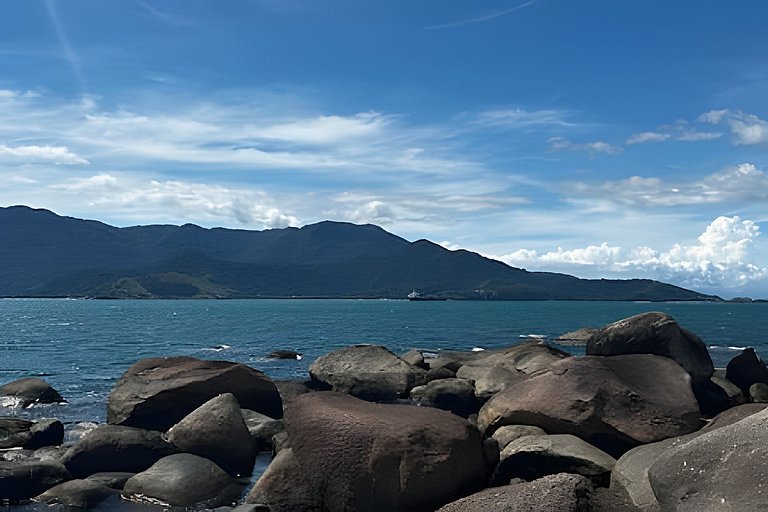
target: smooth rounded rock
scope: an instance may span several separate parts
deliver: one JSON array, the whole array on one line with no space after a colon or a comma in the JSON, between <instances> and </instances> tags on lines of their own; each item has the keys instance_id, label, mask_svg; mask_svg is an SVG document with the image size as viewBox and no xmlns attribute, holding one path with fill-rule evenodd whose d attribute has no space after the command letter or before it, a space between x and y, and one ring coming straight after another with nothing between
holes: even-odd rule
<instances>
[{"instance_id":1,"label":"smooth rounded rock","mask_svg":"<svg viewBox=\"0 0 768 512\"><path fill-rule=\"evenodd\" d=\"M410 395L412 400L419 404L437 408L451 412L460 416L465 417L478 412L480 406L475 395L475 389L472 381L464 379L453 378L455 379L442 379L430 382L422 386L418 386L412 389Z\"/></svg>"},{"instance_id":2,"label":"smooth rounded rock","mask_svg":"<svg viewBox=\"0 0 768 512\"><path fill-rule=\"evenodd\" d=\"M7 500L14 501L29 499L69 479L70 475L63 464L53 460L28 459L19 461L0 461L0 497Z\"/></svg>"},{"instance_id":3,"label":"smooth rounded rock","mask_svg":"<svg viewBox=\"0 0 768 512\"><path fill-rule=\"evenodd\" d=\"M182 453L172 455L159 460L148 469L135 475L126 482L122 492L124 498L136 501L160 502L179 507L215 507L235 504L243 488L222 469L209 460L192 454Z\"/></svg>"},{"instance_id":4,"label":"smooth rounded rock","mask_svg":"<svg viewBox=\"0 0 768 512\"><path fill-rule=\"evenodd\" d=\"M310 377L317 386L344 393L366 400L374 401L395 399L399 397L407 397L412 388L423 383L426 374L425 370L412 365L401 359L384 347L373 345L356 345L333 351L318 358L309 368Z\"/></svg>"},{"instance_id":5,"label":"smooth rounded rock","mask_svg":"<svg viewBox=\"0 0 768 512\"><path fill-rule=\"evenodd\" d=\"M29 377L16 380L6 384L0 387L0 397L5 397L9 399L7 404L17 407L25 408L35 404L66 403L66 400L49 384L45 381L38 378Z\"/></svg>"},{"instance_id":6,"label":"smooth rounded rock","mask_svg":"<svg viewBox=\"0 0 768 512\"><path fill-rule=\"evenodd\" d=\"M492 434L499 426L521 424L537 426L552 434L572 434L615 456L638 444L647 443L695 431L702 425L701 414L691 388L691 376L679 365L670 359L652 355L625 355L612 357L590 356L566 358L553 364L550 371L512 386L497 394L480 409L478 424L482 431Z\"/></svg>"},{"instance_id":7,"label":"smooth rounded rock","mask_svg":"<svg viewBox=\"0 0 768 512\"><path fill-rule=\"evenodd\" d=\"M526 436L533 436L546 435L546 432L542 429L538 427L527 425L506 425L499 428L494 432L492 437L497 441L500 450L503 450L508 444L517 439Z\"/></svg>"},{"instance_id":8,"label":"smooth rounded rock","mask_svg":"<svg viewBox=\"0 0 768 512\"><path fill-rule=\"evenodd\" d=\"M165 431L207 401L223 393L232 393L243 407L277 418L282 417L282 401L274 383L261 372L242 364L223 361L206 361L189 357L146 358L132 365L120 379L108 397L108 423L161 431Z\"/></svg>"},{"instance_id":9,"label":"smooth rounded rock","mask_svg":"<svg viewBox=\"0 0 768 512\"><path fill-rule=\"evenodd\" d=\"M741 389L745 396L749 396L749 388L756 383L768 383L768 370L764 362L761 360L752 347L748 347L729 361L726 370L726 378L731 382Z\"/></svg>"},{"instance_id":10,"label":"smooth rounded rock","mask_svg":"<svg viewBox=\"0 0 768 512\"><path fill-rule=\"evenodd\" d=\"M755 383L750 386L749 391L749 397L753 403L768 403L768 384L762 383Z\"/></svg>"},{"instance_id":11,"label":"smooth rounded rock","mask_svg":"<svg viewBox=\"0 0 768 512\"><path fill-rule=\"evenodd\" d=\"M85 510L89 510L95 507L111 496L119 494L118 490L106 486L102 483L97 481L79 479L65 482L54 487L35 497L34 501L51 505L63 505L66 507Z\"/></svg>"},{"instance_id":12,"label":"smooth rounded rock","mask_svg":"<svg viewBox=\"0 0 768 512\"><path fill-rule=\"evenodd\" d=\"M214 462L232 476L250 475L253 469L256 455L256 450L247 426L243 418L239 404L234 395L226 393L212 399L199 407L171 428L165 438L181 451L201 456Z\"/></svg>"}]
</instances>

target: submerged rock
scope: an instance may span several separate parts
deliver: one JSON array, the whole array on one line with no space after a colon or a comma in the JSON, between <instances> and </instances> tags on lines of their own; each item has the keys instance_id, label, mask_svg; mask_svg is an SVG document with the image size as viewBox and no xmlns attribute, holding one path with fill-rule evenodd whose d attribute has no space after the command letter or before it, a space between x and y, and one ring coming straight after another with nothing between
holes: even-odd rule
<instances>
[{"instance_id":1,"label":"submerged rock","mask_svg":"<svg viewBox=\"0 0 768 512\"><path fill-rule=\"evenodd\" d=\"M222 393L232 393L243 407L257 411L276 418L282 417L282 402L276 386L266 375L259 371L242 364L223 361L205 361L189 357L145 358L131 366L121 378L109 395L107 419L109 423L143 428L152 430L165 431L201 405Z\"/></svg>"},{"instance_id":2,"label":"submerged rock","mask_svg":"<svg viewBox=\"0 0 768 512\"><path fill-rule=\"evenodd\" d=\"M25 408L35 404L66 403L66 401L52 386L42 379L29 377L16 380L6 384L0 387L0 397L8 398L8 405ZM0 405L5 401L0 400Z\"/></svg>"}]
</instances>

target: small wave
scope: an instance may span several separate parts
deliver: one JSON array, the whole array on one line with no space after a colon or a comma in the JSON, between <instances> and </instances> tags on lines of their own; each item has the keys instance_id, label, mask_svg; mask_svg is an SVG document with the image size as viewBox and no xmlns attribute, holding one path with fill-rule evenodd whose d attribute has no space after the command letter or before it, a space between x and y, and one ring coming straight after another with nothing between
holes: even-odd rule
<instances>
[{"instance_id":1,"label":"small wave","mask_svg":"<svg viewBox=\"0 0 768 512\"><path fill-rule=\"evenodd\" d=\"M519 338L528 339L546 339L548 335L536 334L528 334L526 335L519 335Z\"/></svg>"},{"instance_id":2,"label":"small wave","mask_svg":"<svg viewBox=\"0 0 768 512\"><path fill-rule=\"evenodd\" d=\"M203 351L210 351L219 352L230 349L231 347L232 346L225 344L221 344L223 345L217 345L213 347L206 348L200 349Z\"/></svg>"},{"instance_id":3,"label":"small wave","mask_svg":"<svg viewBox=\"0 0 768 512\"><path fill-rule=\"evenodd\" d=\"M727 346L711 345L707 348L712 349L721 349L726 350L741 351L752 347L746 346Z\"/></svg>"},{"instance_id":4,"label":"small wave","mask_svg":"<svg viewBox=\"0 0 768 512\"><path fill-rule=\"evenodd\" d=\"M16 408L20 406L22 401L21 398L16 397L12 396L4 396L0 398L0 407Z\"/></svg>"},{"instance_id":5,"label":"small wave","mask_svg":"<svg viewBox=\"0 0 768 512\"><path fill-rule=\"evenodd\" d=\"M731 350L744 350L751 347L745 346L728 346L727 348Z\"/></svg>"},{"instance_id":6,"label":"small wave","mask_svg":"<svg viewBox=\"0 0 768 512\"><path fill-rule=\"evenodd\" d=\"M478 352L483 351L486 349L479 347L474 347L470 350L473 352Z\"/></svg>"}]
</instances>

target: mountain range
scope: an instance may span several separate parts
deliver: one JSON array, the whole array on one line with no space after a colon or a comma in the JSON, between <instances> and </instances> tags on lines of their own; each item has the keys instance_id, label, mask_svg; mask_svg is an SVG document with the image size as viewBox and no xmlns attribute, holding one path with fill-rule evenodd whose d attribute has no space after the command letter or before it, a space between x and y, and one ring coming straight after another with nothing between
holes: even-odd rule
<instances>
[{"instance_id":1,"label":"mountain range","mask_svg":"<svg viewBox=\"0 0 768 512\"><path fill-rule=\"evenodd\" d=\"M404 298L413 290L434 298L519 300L720 300L716 297L652 280L589 280L558 273L528 272L465 250L451 251L427 240L408 241L376 226L327 221L304 226L256 231L218 228L208 229L191 224L138 226L118 228L96 221L60 216L47 210L16 206L0 208L0 297L177 298L281 298L302 297L325 298Z\"/></svg>"}]
</instances>

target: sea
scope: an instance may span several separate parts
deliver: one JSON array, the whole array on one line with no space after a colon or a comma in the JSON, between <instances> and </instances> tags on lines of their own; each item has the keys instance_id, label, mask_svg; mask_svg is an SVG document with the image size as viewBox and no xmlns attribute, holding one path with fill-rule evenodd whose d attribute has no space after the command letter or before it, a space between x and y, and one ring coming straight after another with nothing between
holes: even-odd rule
<instances>
[{"instance_id":1,"label":"sea","mask_svg":"<svg viewBox=\"0 0 768 512\"><path fill-rule=\"evenodd\" d=\"M123 300L0 299L0 384L31 375L45 379L65 397L67 404L38 406L16 412L0 406L0 415L15 414L31 418L56 417L63 421L68 431L81 422L105 422L107 396L125 370L140 358L181 355L245 363L276 379L307 379L309 365L322 354L351 344L381 344L398 354L415 348L430 351L503 348L530 339L550 339L581 327L598 327L635 314L651 311L664 311L704 340L717 367L722 367L745 347L752 346L764 359L768 354L768 304L686 302L676 303L542 301L435 301L379 300ZM301 352L300 360L274 360L267 355L278 348ZM575 354L584 353L581 347L562 347Z\"/></svg>"}]
</instances>

